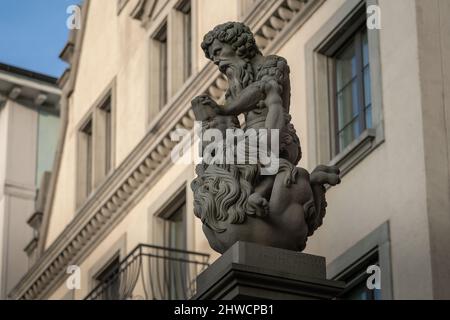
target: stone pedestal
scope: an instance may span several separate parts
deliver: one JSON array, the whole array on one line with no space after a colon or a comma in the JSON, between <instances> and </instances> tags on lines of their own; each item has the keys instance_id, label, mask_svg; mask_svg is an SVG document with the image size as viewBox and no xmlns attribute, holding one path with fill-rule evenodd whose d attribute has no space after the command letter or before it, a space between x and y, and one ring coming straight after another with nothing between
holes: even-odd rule
<instances>
[{"instance_id":1,"label":"stone pedestal","mask_svg":"<svg viewBox=\"0 0 450 320\"><path fill-rule=\"evenodd\" d=\"M252 299L271 299L275 300L298 299L333 299L344 289L344 282L326 280L326 266L324 257L317 256L245 242L237 242L217 260L197 277L197 294L191 299L198 300L229 300Z\"/></svg>"}]
</instances>

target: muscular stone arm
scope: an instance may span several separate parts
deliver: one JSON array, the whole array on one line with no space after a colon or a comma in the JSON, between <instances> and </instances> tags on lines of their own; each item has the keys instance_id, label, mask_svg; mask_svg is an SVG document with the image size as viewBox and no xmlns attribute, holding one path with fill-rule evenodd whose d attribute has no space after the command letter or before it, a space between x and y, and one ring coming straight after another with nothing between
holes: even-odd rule
<instances>
[{"instance_id":1,"label":"muscular stone arm","mask_svg":"<svg viewBox=\"0 0 450 320\"><path fill-rule=\"evenodd\" d=\"M311 188L313 193L315 208L314 214L307 219L309 231L307 236L311 236L314 232L322 223L324 217L326 213L327 202L325 196L326 190L325 185L328 184L334 186L340 183L341 181L339 176L340 172L339 168L335 166L330 166L318 165L313 171L310 176L310 180Z\"/></svg>"},{"instance_id":2,"label":"muscular stone arm","mask_svg":"<svg viewBox=\"0 0 450 320\"><path fill-rule=\"evenodd\" d=\"M265 127L268 129L281 129L285 126L284 116L283 103L281 95L281 89L279 85L276 80L270 80L266 82L265 87L266 96L265 103L268 110L267 117L265 123Z\"/></svg>"},{"instance_id":3,"label":"muscular stone arm","mask_svg":"<svg viewBox=\"0 0 450 320\"><path fill-rule=\"evenodd\" d=\"M217 111L220 113L226 115L238 115L242 113L247 112L255 108L256 104L260 101L265 99L265 95L262 89L262 83L256 82L243 89L237 98L227 101L228 102Z\"/></svg>"},{"instance_id":4,"label":"muscular stone arm","mask_svg":"<svg viewBox=\"0 0 450 320\"><path fill-rule=\"evenodd\" d=\"M224 106L218 107L217 112L226 115L238 115L242 113L250 111L255 108L257 103L263 99L268 110L267 118L265 124L266 128L277 129L281 129L284 125L284 113L282 104L281 89L276 80L271 78L266 78L266 79L256 82L244 89L236 99L228 101Z\"/></svg>"}]
</instances>

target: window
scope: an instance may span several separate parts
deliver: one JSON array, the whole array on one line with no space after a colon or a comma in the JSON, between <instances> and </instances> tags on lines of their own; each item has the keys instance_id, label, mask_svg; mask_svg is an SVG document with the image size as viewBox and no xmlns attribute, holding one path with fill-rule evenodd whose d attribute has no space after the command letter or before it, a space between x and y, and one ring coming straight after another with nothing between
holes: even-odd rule
<instances>
[{"instance_id":1,"label":"window","mask_svg":"<svg viewBox=\"0 0 450 320\"><path fill-rule=\"evenodd\" d=\"M183 287L187 285L184 282L186 278L186 274L188 265L182 260L187 260L187 256L185 257L178 252L170 252L168 258L166 265L166 276L168 280L168 293L169 299L182 299L180 295L183 291ZM185 211L185 202L180 207L176 209L172 215L170 215L166 221L166 247L174 249L185 250L186 248L186 234Z\"/></svg>"},{"instance_id":2,"label":"window","mask_svg":"<svg viewBox=\"0 0 450 320\"><path fill-rule=\"evenodd\" d=\"M127 237L126 233L118 238L106 251L102 256L96 258L98 259L87 271L88 284L91 298L98 300L111 300L126 299L130 293L126 288L126 283L129 279L128 276L129 264L130 260L126 258Z\"/></svg>"},{"instance_id":3,"label":"window","mask_svg":"<svg viewBox=\"0 0 450 320\"><path fill-rule=\"evenodd\" d=\"M102 168L99 173L100 177L98 178L101 179L109 173L112 168L112 134L113 136L112 127L112 105L111 94L108 94L105 99L104 102L99 105L98 110L97 118L98 134L99 139L97 148L98 150Z\"/></svg>"},{"instance_id":4,"label":"window","mask_svg":"<svg viewBox=\"0 0 450 320\"><path fill-rule=\"evenodd\" d=\"M388 300L393 298L392 293L391 267L390 248L389 223L385 222L351 247L333 261L327 267L327 278L345 282L346 285L344 290L337 299L354 300ZM369 266L375 266L379 267L380 274L379 275L381 289L369 289L367 286L368 277L374 275L374 271L367 272Z\"/></svg>"},{"instance_id":5,"label":"window","mask_svg":"<svg viewBox=\"0 0 450 320\"><path fill-rule=\"evenodd\" d=\"M333 102L331 105L333 109L331 113L334 119L334 135L331 140L334 141L334 150L333 154L336 155L343 151L349 144L361 135L364 130L372 126L371 115L370 70L368 50L368 39L366 26L356 32L333 56L334 63L333 74L332 96Z\"/></svg>"},{"instance_id":6,"label":"window","mask_svg":"<svg viewBox=\"0 0 450 320\"><path fill-rule=\"evenodd\" d=\"M185 209L185 202L180 207L175 210L173 214L168 217L166 221L166 246L170 248L182 249L186 249L186 242Z\"/></svg>"},{"instance_id":7,"label":"window","mask_svg":"<svg viewBox=\"0 0 450 320\"><path fill-rule=\"evenodd\" d=\"M334 280L344 281L346 285L344 290L338 299L347 300L381 300L381 289L368 289L366 282L369 275L366 272L368 267L374 265L379 266L378 250L375 249L370 252L361 258L349 267L342 273L335 277Z\"/></svg>"},{"instance_id":8,"label":"window","mask_svg":"<svg viewBox=\"0 0 450 320\"><path fill-rule=\"evenodd\" d=\"M80 126L78 137L77 162L77 207L81 206L93 191L96 188L105 181L105 179L114 167L114 121L115 87L115 81L113 81L100 96L100 97L93 105Z\"/></svg>"},{"instance_id":9,"label":"window","mask_svg":"<svg viewBox=\"0 0 450 320\"><path fill-rule=\"evenodd\" d=\"M82 202L85 199L89 196L93 188L93 164L94 160L93 153L93 122L91 115L81 128L79 132L79 137L78 144L79 142L78 155L79 159L78 164L78 168L79 172L78 177L78 203Z\"/></svg>"},{"instance_id":10,"label":"window","mask_svg":"<svg viewBox=\"0 0 450 320\"><path fill-rule=\"evenodd\" d=\"M82 132L85 140L86 162L86 194L84 195L88 196L91 193L93 184L93 153L92 124L92 120L89 120L85 127L83 128Z\"/></svg>"},{"instance_id":11,"label":"window","mask_svg":"<svg viewBox=\"0 0 450 320\"><path fill-rule=\"evenodd\" d=\"M152 232L152 242L158 245L171 248L183 250L187 249L186 240L187 242L186 225L186 188L184 184L181 187L176 189L167 200L165 200L163 205L157 209L154 214L154 222Z\"/></svg>"},{"instance_id":12,"label":"window","mask_svg":"<svg viewBox=\"0 0 450 320\"><path fill-rule=\"evenodd\" d=\"M192 24L191 1L185 1L179 9L183 14L183 53L184 59L183 67L184 73L183 80L185 81L191 76L192 72Z\"/></svg>"},{"instance_id":13,"label":"window","mask_svg":"<svg viewBox=\"0 0 450 320\"><path fill-rule=\"evenodd\" d=\"M183 185L167 200L165 205L156 210L152 234L153 242L168 249L165 258L159 262L159 268L164 271L161 276L164 280L164 296L170 299L183 299L184 290L189 284L185 282L188 278L189 267L188 258L188 253L184 252L187 248L186 196L185 185Z\"/></svg>"},{"instance_id":14,"label":"window","mask_svg":"<svg viewBox=\"0 0 450 320\"><path fill-rule=\"evenodd\" d=\"M97 285L102 283L103 288L101 300L120 300L120 259L118 253L94 278Z\"/></svg>"},{"instance_id":15,"label":"window","mask_svg":"<svg viewBox=\"0 0 450 320\"><path fill-rule=\"evenodd\" d=\"M106 121L106 125L105 146L106 156L105 169L105 175L109 172L112 167L111 159L112 157L112 128L111 107L111 101L109 98L108 101L107 108L103 109L105 113Z\"/></svg>"},{"instance_id":16,"label":"window","mask_svg":"<svg viewBox=\"0 0 450 320\"><path fill-rule=\"evenodd\" d=\"M312 80L306 82L307 110L310 125L308 129L311 140L311 150L308 154L310 163L325 163L338 166L343 176L367 156L384 141L384 130L382 110L382 92L379 29L368 30L366 26L366 6L376 4L378 0L367 0L363 1L346 1L341 8L334 13L310 39L305 46L305 62L307 78Z\"/></svg>"},{"instance_id":17,"label":"window","mask_svg":"<svg viewBox=\"0 0 450 320\"><path fill-rule=\"evenodd\" d=\"M178 0L173 3L171 8L167 9L164 19L162 23L156 26L149 40L149 89L147 117L147 121L150 126L154 124L154 119L158 117L159 112L167 105L171 97L175 96L184 86L186 82L192 75L195 69L194 51L196 46L193 42L196 38L195 33L195 24L193 23L195 11L194 2L187 0Z\"/></svg>"},{"instance_id":18,"label":"window","mask_svg":"<svg viewBox=\"0 0 450 320\"><path fill-rule=\"evenodd\" d=\"M168 24L164 23L154 39L157 43L158 51L158 57L157 61L159 62L158 78L159 88L159 109L166 105L168 98L168 58L167 35L167 25Z\"/></svg>"}]
</instances>

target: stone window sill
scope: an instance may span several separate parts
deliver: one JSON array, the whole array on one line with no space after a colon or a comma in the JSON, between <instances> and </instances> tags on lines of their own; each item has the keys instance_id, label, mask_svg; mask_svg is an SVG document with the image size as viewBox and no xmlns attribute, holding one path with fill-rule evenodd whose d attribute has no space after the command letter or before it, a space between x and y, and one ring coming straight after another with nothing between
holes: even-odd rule
<instances>
[{"instance_id":1,"label":"stone window sill","mask_svg":"<svg viewBox=\"0 0 450 320\"><path fill-rule=\"evenodd\" d=\"M341 171L341 176L343 176L348 172L355 166L373 150L378 145L376 142L376 129L366 129L362 134L349 145L341 152L332 159L329 163L329 165L338 166Z\"/></svg>"}]
</instances>

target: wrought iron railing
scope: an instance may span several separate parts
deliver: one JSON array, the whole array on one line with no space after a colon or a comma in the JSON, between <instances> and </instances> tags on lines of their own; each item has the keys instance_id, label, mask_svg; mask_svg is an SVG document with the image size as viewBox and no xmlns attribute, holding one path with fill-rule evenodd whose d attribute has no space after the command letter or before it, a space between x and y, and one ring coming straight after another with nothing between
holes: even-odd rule
<instances>
[{"instance_id":1,"label":"wrought iron railing","mask_svg":"<svg viewBox=\"0 0 450 320\"><path fill-rule=\"evenodd\" d=\"M196 278L209 264L209 255L195 252L152 245L140 244L129 254L120 263L117 267L104 277L104 280L100 283L87 295L86 300L111 300L142 299L171 300L188 299L194 295L196 291Z\"/></svg>"}]
</instances>

